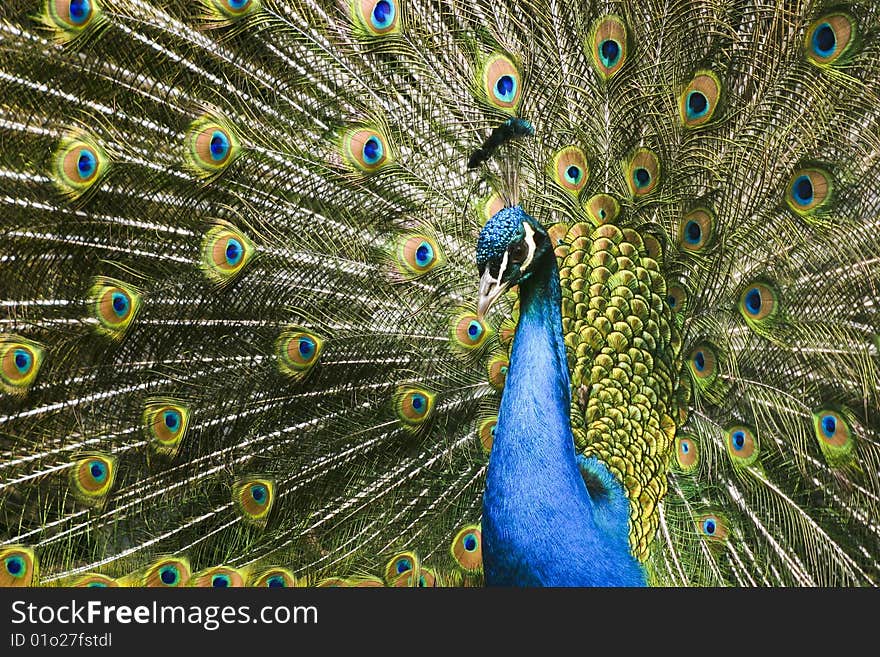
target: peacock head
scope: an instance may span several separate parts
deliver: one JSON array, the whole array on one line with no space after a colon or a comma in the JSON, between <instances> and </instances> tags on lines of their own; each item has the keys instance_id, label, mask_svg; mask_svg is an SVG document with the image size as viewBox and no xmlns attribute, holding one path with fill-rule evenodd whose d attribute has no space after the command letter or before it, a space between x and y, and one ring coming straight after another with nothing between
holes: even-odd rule
<instances>
[{"instance_id":1,"label":"peacock head","mask_svg":"<svg viewBox=\"0 0 880 657\"><path fill-rule=\"evenodd\" d=\"M479 317L483 318L495 301L510 287L521 283L532 276L546 253L552 252L549 236L541 224L524 212L520 206L504 207L488 220L477 239L476 262L481 276L477 312Z\"/></svg>"}]
</instances>

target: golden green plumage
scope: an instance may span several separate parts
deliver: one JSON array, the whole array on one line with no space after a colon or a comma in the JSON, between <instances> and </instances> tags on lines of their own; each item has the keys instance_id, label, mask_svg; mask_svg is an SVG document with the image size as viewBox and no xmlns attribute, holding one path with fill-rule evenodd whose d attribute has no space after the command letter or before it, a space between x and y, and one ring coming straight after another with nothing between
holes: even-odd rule
<instances>
[{"instance_id":1,"label":"golden green plumage","mask_svg":"<svg viewBox=\"0 0 880 657\"><path fill-rule=\"evenodd\" d=\"M659 503L666 495L666 478L675 431L673 394L679 382L675 374L680 367L680 335L665 301L666 285L659 271L658 253L635 232L609 224L594 226L580 222L571 227L557 250L562 288L563 335L570 358L572 395L572 423L576 446L587 456L598 456L625 487L630 501L630 540L634 554L645 561L659 522Z\"/></svg>"}]
</instances>

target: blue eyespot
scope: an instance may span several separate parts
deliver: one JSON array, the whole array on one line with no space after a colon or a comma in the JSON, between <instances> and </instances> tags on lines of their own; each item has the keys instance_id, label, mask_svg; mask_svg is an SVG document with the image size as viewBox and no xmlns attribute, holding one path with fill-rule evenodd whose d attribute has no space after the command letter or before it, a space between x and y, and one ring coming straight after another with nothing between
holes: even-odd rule
<instances>
[{"instance_id":1,"label":"blue eyespot","mask_svg":"<svg viewBox=\"0 0 880 657\"><path fill-rule=\"evenodd\" d=\"M833 438L836 432L837 425L837 421L835 417L831 415L826 415L822 417L821 422L822 431L827 438Z\"/></svg>"},{"instance_id":2,"label":"blue eyespot","mask_svg":"<svg viewBox=\"0 0 880 657\"><path fill-rule=\"evenodd\" d=\"M669 307L673 310L675 310L677 306L677 299L672 295L668 295L667 298L667 303Z\"/></svg>"},{"instance_id":3,"label":"blue eyespot","mask_svg":"<svg viewBox=\"0 0 880 657\"><path fill-rule=\"evenodd\" d=\"M398 574L401 574L410 570L412 570L412 562L408 559L400 559L395 563L395 568Z\"/></svg>"},{"instance_id":4,"label":"blue eyespot","mask_svg":"<svg viewBox=\"0 0 880 657\"><path fill-rule=\"evenodd\" d=\"M686 104L687 117L690 119L698 119L706 115L709 109L709 103L707 98L702 92L694 90L689 93L687 97Z\"/></svg>"},{"instance_id":5,"label":"blue eyespot","mask_svg":"<svg viewBox=\"0 0 880 657\"><path fill-rule=\"evenodd\" d=\"M706 365L705 360L705 356L702 351L698 351L694 354L693 361L694 365L697 370L701 372L704 371Z\"/></svg>"},{"instance_id":6,"label":"blue eyespot","mask_svg":"<svg viewBox=\"0 0 880 657\"><path fill-rule=\"evenodd\" d=\"M166 410L163 414L164 425L173 433L179 429L181 420L179 412L172 410Z\"/></svg>"},{"instance_id":7,"label":"blue eyespot","mask_svg":"<svg viewBox=\"0 0 880 657\"><path fill-rule=\"evenodd\" d=\"M267 586L273 588L282 587L286 587L286 583L284 578L277 575L275 575L268 578L266 582Z\"/></svg>"},{"instance_id":8,"label":"blue eyespot","mask_svg":"<svg viewBox=\"0 0 880 657\"><path fill-rule=\"evenodd\" d=\"M33 361L33 357L28 351L19 348L14 350L14 361L16 369L22 374L26 374L31 369Z\"/></svg>"},{"instance_id":9,"label":"blue eyespot","mask_svg":"<svg viewBox=\"0 0 880 657\"><path fill-rule=\"evenodd\" d=\"M812 202L814 197L813 185L809 176L803 175L795 180L792 187L792 194L794 199L798 204L806 206Z\"/></svg>"},{"instance_id":10,"label":"blue eyespot","mask_svg":"<svg viewBox=\"0 0 880 657\"><path fill-rule=\"evenodd\" d=\"M96 482L101 483L105 480L107 475L107 471L106 467L102 462L98 461L92 461L89 466L91 475Z\"/></svg>"},{"instance_id":11,"label":"blue eyespot","mask_svg":"<svg viewBox=\"0 0 880 657\"><path fill-rule=\"evenodd\" d=\"M497 425L495 424L493 424L490 430L490 433L493 439L495 438Z\"/></svg>"},{"instance_id":12,"label":"blue eyespot","mask_svg":"<svg viewBox=\"0 0 880 657\"><path fill-rule=\"evenodd\" d=\"M227 263L231 266L235 266L239 264L242 258L244 250L241 242L234 238L230 237L227 242L225 253Z\"/></svg>"},{"instance_id":13,"label":"blue eyespot","mask_svg":"<svg viewBox=\"0 0 880 657\"><path fill-rule=\"evenodd\" d=\"M760 290L756 287L749 290L746 294L744 300L746 309L751 315L756 315L761 311L762 301Z\"/></svg>"},{"instance_id":14,"label":"blue eyespot","mask_svg":"<svg viewBox=\"0 0 880 657\"><path fill-rule=\"evenodd\" d=\"M702 228L698 222L692 220L687 222L684 233L686 241L691 244L699 244L702 238Z\"/></svg>"},{"instance_id":15,"label":"blue eyespot","mask_svg":"<svg viewBox=\"0 0 880 657\"><path fill-rule=\"evenodd\" d=\"M497 98L504 103L509 103L514 100L516 93L516 81L514 77L510 75L501 75L496 82L494 91Z\"/></svg>"},{"instance_id":16,"label":"blue eyespot","mask_svg":"<svg viewBox=\"0 0 880 657\"><path fill-rule=\"evenodd\" d=\"M690 446L688 442L687 441L683 441L679 444L681 444L681 450L683 454L688 454L690 450Z\"/></svg>"},{"instance_id":17,"label":"blue eyespot","mask_svg":"<svg viewBox=\"0 0 880 657\"><path fill-rule=\"evenodd\" d=\"M223 574L213 575L211 582L213 587L217 588L221 588L230 587L231 582L228 576Z\"/></svg>"},{"instance_id":18,"label":"blue eyespot","mask_svg":"<svg viewBox=\"0 0 880 657\"><path fill-rule=\"evenodd\" d=\"M90 588L106 588L107 584L105 582L97 581L93 581L95 582L91 582L85 587Z\"/></svg>"},{"instance_id":19,"label":"blue eyespot","mask_svg":"<svg viewBox=\"0 0 880 657\"><path fill-rule=\"evenodd\" d=\"M25 569L25 562L20 556L12 556L5 559L5 567L8 573L12 576L18 578L24 575Z\"/></svg>"},{"instance_id":20,"label":"blue eyespot","mask_svg":"<svg viewBox=\"0 0 880 657\"><path fill-rule=\"evenodd\" d=\"M113 292L111 298L112 306L115 314L120 318L125 317L129 310L130 304L128 297L124 294L119 292Z\"/></svg>"},{"instance_id":21,"label":"blue eyespot","mask_svg":"<svg viewBox=\"0 0 880 657\"><path fill-rule=\"evenodd\" d=\"M97 159L94 153L90 150L86 149L81 149L79 155L77 162L77 170L81 179L86 180L93 176L97 168Z\"/></svg>"},{"instance_id":22,"label":"blue eyespot","mask_svg":"<svg viewBox=\"0 0 880 657\"><path fill-rule=\"evenodd\" d=\"M620 58L621 50L620 46L614 39L606 39L600 43L599 50L600 59L603 65L607 68L611 68L617 64Z\"/></svg>"},{"instance_id":23,"label":"blue eyespot","mask_svg":"<svg viewBox=\"0 0 880 657\"><path fill-rule=\"evenodd\" d=\"M160 569L160 579L164 585L175 585L178 581L179 577L177 569L173 566L165 566Z\"/></svg>"},{"instance_id":24,"label":"blue eyespot","mask_svg":"<svg viewBox=\"0 0 880 657\"><path fill-rule=\"evenodd\" d=\"M384 152L382 145L378 138L372 135L364 144L363 149L363 157L365 162L370 165L376 164L382 157Z\"/></svg>"},{"instance_id":25,"label":"blue eyespot","mask_svg":"<svg viewBox=\"0 0 880 657\"><path fill-rule=\"evenodd\" d=\"M69 16L72 23L76 25L81 25L90 17L92 10L90 0L71 0L69 6Z\"/></svg>"},{"instance_id":26,"label":"blue eyespot","mask_svg":"<svg viewBox=\"0 0 880 657\"><path fill-rule=\"evenodd\" d=\"M476 536L473 534L467 534L464 539L463 544L466 551L471 552L475 551L478 546L478 542Z\"/></svg>"},{"instance_id":27,"label":"blue eyespot","mask_svg":"<svg viewBox=\"0 0 880 657\"><path fill-rule=\"evenodd\" d=\"M416 249L416 262L419 266L424 267L428 266L434 259L434 250L428 242L423 241Z\"/></svg>"},{"instance_id":28,"label":"blue eyespot","mask_svg":"<svg viewBox=\"0 0 880 657\"><path fill-rule=\"evenodd\" d=\"M303 336L299 338L298 350L301 357L308 359L314 354L316 346L314 341L310 338Z\"/></svg>"},{"instance_id":29,"label":"blue eyespot","mask_svg":"<svg viewBox=\"0 0 880 657\"><path fill-rule=\"evenodd\" d=\"M582 177L582 172L580 168L574 165L571 165L566 169L565 174L566 181L572 184L578 184Z\"/></svg>"},{"instance_id":30,"label":"blue eyespot","mask_svg":"<svg viewBox=\"0 0 880 657\"><path fill-rule=\"evenodd\" d=\"M636 167L633 172L633 179L637 188L642 189L648 186L651 181L651 176L648 170L642 167Z\"/></svg>"},{"instance_id":31,"label":"blue eyespot","mask_svg":"<svg viewBox=\"0 0 880 657\"><path fill-rule=\"evenodd\" d=\"M238 11L244 8L249 4L250 4L251 0L227 0L229 5L231 9Z\"/></svg>"},{"instance_id":32,"label":"blue eyespot","mask_svg":"<svg viewBox=\"0 0 880 657\"><path fill-rule=\"evenodd\" d=\"M210 145L211 158L215 161L221 161L225 159L229 153L230 149L230 145L229 138L222 132L218 130L215 130L212 135Z\"/></svg>"},{"instance_id":33,"label":"blue eyespot","mask_svg":"<svg viewBox=\"0 0 880 657\"><path fill-rule=\"evenodd\" d=\"M709 536L713 536L716 532L717 527L716 522L713 518L708 518L703 521L702 527L705 534Z\"/></svg>"},{"instance_id":34,"label":"blue eyespot","mask_svg":"<svg viewBox=\"0 0 880 657\"><path fill-rule=\"evenodd\" d=\"M735 431L731 437L731 441L733 446L736 451L741 451L745 445L745 435L743 431Z\"/></svg>"},{"instance_id":35,"label":"blue eyespot","mask_svg":"<svg viewBox=\"0 0 880 657\"><path fill-rule=\"evenodd\" d=\"M815 53L821 57L826 58L834 54L837 46L835 34L833 29L829 23L825 22L818 26L813 33L812 42L812 46Z\"/></svg>"},{"instance_id":36,"label":"blue eyespot","mask_svg":"<svg viewBox=\"0 0 880 657\"><path fill-rule=\"evenodd\" d=\"M472 320L468 325L467 332L469 337L474 341L478 340L482 334L484 329L482 325L476 320Z\"/></svg>"},{"instance_id":37,"label":"blue eyespot","mask_svg":"<svg viewBox=\"0 0 880 657\"><path fill-rule=\"evenodd\" d=\"M264 485L255 485L251 487L250 492L255 502L259 504L263 504L266 500L268 495L268 491Z\"/></svg>"},{"instance_id":38,"label":"blue eyespot","mask_svg":"<svg viewBox=\"0 0 880 657\"><path fill-rule=\"evenodd\" d=\"M381 30L389 27L394 21L396 14L396 9L393 3L388 0L380 0L374 7L371 16L371 22L374 27Z\"/></svg>"},{"instance_id":39,"label":"blue eyespot","mask_svg":"<svg viewBox=\"0 0 880 657\"><path fill-rule=\"evenodd\" d=\"M417 412L422 412L427 406L427 400L425 396L420 393L414 393L411 397L411 404L413 409Z\"/></svg>"}]
</instances>

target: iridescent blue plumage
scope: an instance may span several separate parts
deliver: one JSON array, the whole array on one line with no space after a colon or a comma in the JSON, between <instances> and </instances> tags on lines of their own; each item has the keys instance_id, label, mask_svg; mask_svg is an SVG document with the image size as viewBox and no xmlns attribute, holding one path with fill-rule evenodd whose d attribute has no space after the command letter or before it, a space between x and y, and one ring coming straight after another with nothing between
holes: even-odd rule
<instances>
[{"instance_id":1,"label":"iridescent blue plumage","mask_svg":"<svg viewBox=\"0 0 880 657\"><path fill-rule=\"evenodd\" d=\"M520 207L506 207L494 215L483 228L478 239L476 251L476 264L480 267L492 260L500 260L508 246L524 235L523 222L528 217Z\"/></svg>"},{"instance_id":2,"label":"iridescent blue plumage","mask_svg":"<svg viewBox=\"0 0 880 657\"><path fill-rule=\"evenodd\" d=\"M597 586L645 584L644 572L627 547L628 511L623 490L597 461L584 467L599 474L594 479L605 494L590 495L576 458L570 422L570 382L561 322L561 292L555 256L548 247L545 230L518 206L500 211L487 222L478 240L477 261L481 269L502 268L508 248L527 235L526 225L536 232L533 240L537 245L525 269L509 282L520 286L520 317L514 341L490 459L483 502L483 554L486 582L490 585ZM494 276L504 278L506 271L498 271Z\"/></svg>"}]
</instances>

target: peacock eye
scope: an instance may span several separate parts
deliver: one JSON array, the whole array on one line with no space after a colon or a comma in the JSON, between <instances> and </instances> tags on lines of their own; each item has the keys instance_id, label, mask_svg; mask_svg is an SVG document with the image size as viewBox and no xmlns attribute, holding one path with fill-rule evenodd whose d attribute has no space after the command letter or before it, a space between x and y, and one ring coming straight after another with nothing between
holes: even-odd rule
<instances>
[{"instance_id":1,"label":"peacock eye","mask_svg":"<svg viewBox=\"0 0 880 657\"><path fill-rule=\"evenodd\" d=\"M214 575L211 580L212 587L221 588L230 587L230 580L228 576L224 574Z\"/></svg>"},{"instance_id":2,"label":"peacock eye","mask_svg":"<svg viewBox=\"0 0 880 657\"><path fill-rule=\"evenodd\" d=\"M179 580L179 572L175 566L169 565L160 569L160 578L163 584L170 586L175 585Z\"/></svg>"},{"instance_id":3,"label":"peacock eye","mask_svg":"<svg viewBox=\"0 0 880 657\"><path fill-rule=\"evenodd\" d=\"M511 245L508 249L508 256L511 263L518 264L523 262L527 254L527 248L525 242L520 241Z\"/></svg>"}]
</instances>

